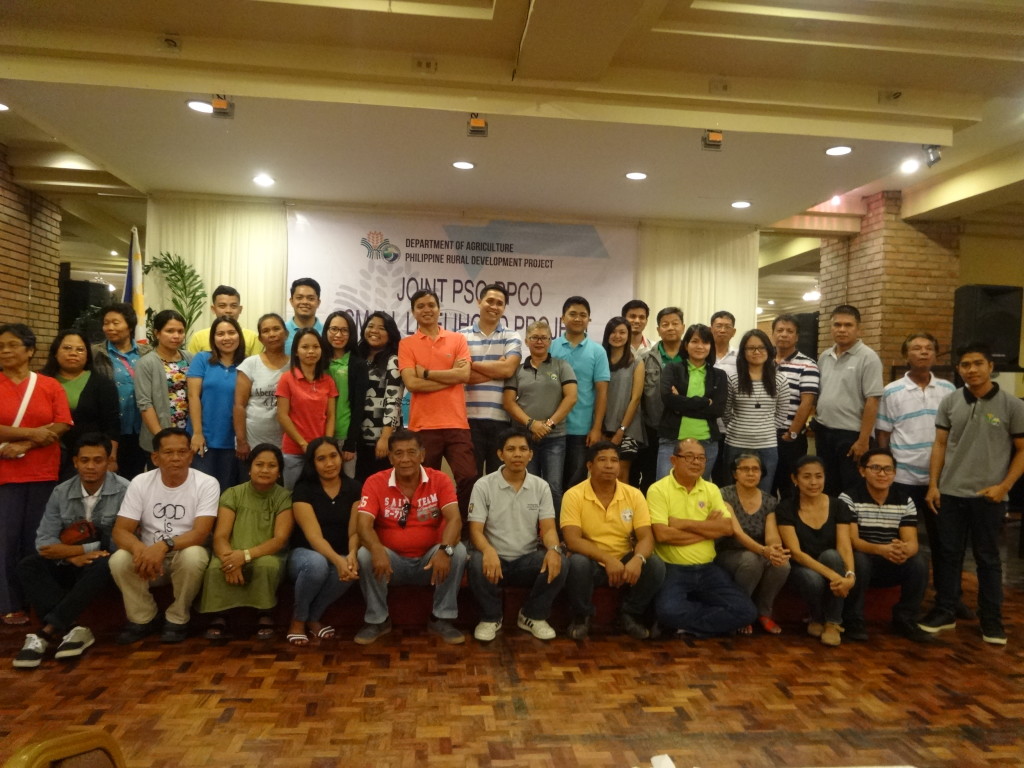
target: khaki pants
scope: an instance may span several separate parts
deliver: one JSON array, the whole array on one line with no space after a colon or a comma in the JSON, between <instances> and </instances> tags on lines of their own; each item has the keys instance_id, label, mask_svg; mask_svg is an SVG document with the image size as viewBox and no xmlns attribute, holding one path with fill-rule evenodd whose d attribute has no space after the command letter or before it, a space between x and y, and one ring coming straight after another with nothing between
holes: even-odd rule
<instances>
[{"instance_id":1,"label":"khaki pants","mask_svg":"<svg viewBox=\"0 0 1024 768\"><path fill-rule=\"evenodd\" d=\"M110 558L110 573L122 593L128 620L138 624L148 623L156 617L158 610L156 602L150 592L150 587L172 583L174 599L164 615L167 621L176 624L188 624L190 617L190 608L202 585L204 573L210 558L209 552L203 546L192 546L182 550L169 553L164 562L164 575L150 581L140 578L134 570L132 554L126 550L118 550Z\"/></svg>"}]
</instances>

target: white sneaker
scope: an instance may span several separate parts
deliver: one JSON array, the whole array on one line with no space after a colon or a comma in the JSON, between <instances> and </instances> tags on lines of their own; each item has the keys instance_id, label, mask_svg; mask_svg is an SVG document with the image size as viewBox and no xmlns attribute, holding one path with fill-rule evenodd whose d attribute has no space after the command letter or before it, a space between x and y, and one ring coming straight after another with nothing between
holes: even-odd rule
<instances>
[{"instance_id":1,"label":"white sneaker","mask_svg":"<svg viewBox=\"0 0 1024 768\"><path fill-rule=\"evenodd\" d=\"M529 632L536 638L542 640L549 640L556 637L556 633L546 620L532 619L528 618L520 611L518 615L517 624L518 627Z\"/></svg>"},{"instance_id":2,"label":"white sneaker","mask_svg":"<svg viewBox=\"0 0 1024 768\"><path fill-rule=\"evenodd\" d=\"M489 642L494 640L497 633L502 627L502 621L494 622L481 621L477 625L474 631L474 638L481 642Z\"/></svg>"},{"instance_id":3,"label":"white sneaker","mask_svg":"<svg viewBox=\"0 0 1024 768\"><path fill-rule=\"evenodd\" d=\"M95 643L94 635L89 628L82 626L74 626L63 638L55 653L55 659L75 658L82 655L85 650Z\"/></svg>"},{"instance_id":4,"label":"white sneaker","mask_svg":"<svg viewBox=\"0 0 1024 768\"><path fill-rule=\"evenodd\" d=\"M38 667L42 660L48 646L48 642L41 637L35 634L27 634L23 647L13 660L12 664L14 668L25 669L30 669Z\"/></svg>"}]
</instances>

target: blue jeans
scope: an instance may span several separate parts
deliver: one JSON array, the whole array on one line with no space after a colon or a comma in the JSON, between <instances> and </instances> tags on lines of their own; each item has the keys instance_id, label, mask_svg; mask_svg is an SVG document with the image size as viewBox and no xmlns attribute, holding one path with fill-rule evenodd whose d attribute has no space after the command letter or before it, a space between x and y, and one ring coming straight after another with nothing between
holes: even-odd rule
<instances>
[{"instance_id":1,"label":"blue jeans","mask_svg":"<svg viewBox=\"0 0 1024 768\"><path fill-rule=\"evenodd\" d=\"M366 602L365 622L373 624L383 623L389 616L387 597L389 586L406 584L429 586L433 571L424 569L440 545L434 545L418 558L403 557L386 548L392 570L390 581L379 581L374 574L371 552L362 546L357 553L360 571L359 583ZM434 587L433 616L439 619L455 619L458 614L457 597L467 559L466 547L460 542L455 546L451 561L451 568L445 580Z\"/></svg>"},{"instance_id":2,"label":"blue jeans","mask_svg":"<svg viewBox=\"0 0 1024 768\"><path fill-rule=\"evenodd\" d=\"M335 566L322 555L312 549L297 547L288 554L288 576L294 583L294 597L293 620L304 622L319 622L327 608L344 594L355 583L351 581L341 581Z\"/></svg>"},{"instance_id":3,"label":"blue jeans","mask_svg":"<svg viewBox=\"0 0 1024 768\"><path fill-rule=\"evenodd\" d=\"M981 622L1001 622L1001 608L1003 597L1001 558L999 548L999 536L1004 520L1007 506L1005 502L993 503L981 498L963 498L942 494L940 501L940 509L936 519L939 546L933 546L936 598L936 607L952 614L962 597L961 584L962 563L966 550L968 533L972 542L978 580L978 615Z\"/></svg>"},{"instance_id":4,"label":"blue jeans","mask_svg":"<svg viewBox=\"0 0 1024 768\"><path fill-rule=\"evenodd\" d=\"M566 442L565 435L545 438L537 442L530 441L530 445L534 454L528 466L528 471L532 474L539 476L547 482L551 490L553 504L556 514L556 526L560 515L561 501L563 494L563 474L565 462Z\"/></svg>"},{"instance_id":5,"label":"blue jeans","mask_svg":"<svg viewBox=\"0 0 1024 768\"><path fill-rule=\"evenodd\" d=\"M787 561L778 566L772 565L770 561L759 555L746 549L721 548L718 552L715 562L730 574L738 586L755 601L759 616L772 617L775 599L788 579L792 565Z\"/></svg>"},{"instance_id":6,"label":"blue jeans","mask_svg":"<svg viewBox=\"0 0 1024 768\"><path fill-rule=\"evenodd\" d=\"M564 586L568 573L567 562L563 556L562 567L557 577L549 583L547 573L541 573L540 569L547 554L547 550L538 550L514 559L500 558L502 578L498 584L493 584L485 578L483 571L483 554L475 549L470 555L468 566L469 584L481 610L480 621L499 622L503 619L502 586L532 587L530 593L522 608L522 614L528 618L538 620L548 620L553 602Z\"/></svg>"},{"instance_id":7,"label":"blue jeans","mask_svg":"<svg viewBox=\"0 0 1024 768\"><path fill-rule=\"evenodd\" d=\"M594 615L595 610L592 604L593 589L597 586L604 586L608 584L607 573L600 563L582 554L573 553L569 558L567 579L565 589L573 621ZM624 587L626 593L620 605L620 612L627 613L636 618L645 618L664 579L665 563L653 553L642 568L640 577L635 585ZM624 564L634 556L630 553L621 558Z\"/></svg>"},{"instance_id":8,"label":"blue jeans","mask_svg":"<svg viewBox=\"0 0 1024 768\"><path fill-rule=\"evenodd\" d=\"M800 594L808 604L812 621L842 624L843 610L846 598L840 597L832 593L828 580L814 570L792 562L791 578L795 580ZM834 549L827 549L817 558L819 562L839 574L846 573L846 567L839 553Z\"/></svg>"},{"instance_id":9,"label":"blue jeans","mask_svg":"<svg viewBox=\"0 0 1024 768\"><path fill-rule=\"evenodd\" d=\"M754 622L758 610L748 595L733 581L725 570L713 563L698 565L681 565L666 563L664 582L655 602L658 621L661 626L702 636L728 635Z\"/></svg>"},{"instance_id":10,"label":"blue jeans","mask_svg":"<svg viewBox=\"0 0 1024 768\"><path fill-rule=\"evenodd\" d=\"M865 601L868 588L873 586L882 587L901 586L900 599L891 611L894 624L910 624L916 620L927 588L928 580L928 564L923 554L919 552L901 564L894 563L881 556L855 551L854 555L855 561L856 587L846 600L846 617L863 623Z\"/></svg>"},{"instance_id":11,"label":"blue jeans","mask_svg":"<svg viewBox=\"0 0 1024 768\"><path fill-rule=\"evenodd\" d=\"M13 482L0 485L0 511L2 515L0 527L0 613L21 611L26 607L16 569L20 561L27 556L36 553L35 536L48 500L55 486L56 481L39 481L35 482Z\"/></svg>"},{"instance_id":12,"label":"blue jeans","mask_svg":"<svg viewBox=\"0 0 1024 768\"><path fill-rule=\"evenodd\" d=\"M294 489L296 483L301 473L304 461L304 455L283 454L284 464L282 475L284 487L290 491Z\"/></svg>"},{"instance_id":13,"label":"blue jeans","mask_svg":"<svg viewBox=\"0 0 1024 768\"><path fill-rule=\"evenodd\" d=\"M736 456L743 454L750 454L757 455L761 460L763 469L759 484L759 488L767 495L771 495L779 456L777 447L755 449L732 446L727 444L725 454L726 469L728 476L732 478L732 464Z\"/></svg>"},{"instance_id":14,"label":"blue jeans","mask_svg":"<svg viewBox=\"0 0 1024 768\"><path fill-rule=\"evenodd\" d=\"M191 467L217 479L222 493L229 488L240 484L239 462L233 449L227 449L207 448L206 455L194 454Z\"/></svg>"},{"instance_id":15,"label":"blue jeans","mask_svg":"<svg viewBox=\"0 0 1024 768\"><path fill-rule=\"evenodd\" d=\"M659 437L657 464L657 481L668 475L672 471L671 457L674 453L678 444L678 440ZM698 441L705 448L706 461L705 468L702 474L703 479L710 482L713 468L718 455L718 442L712 439Z\"/></svg>"}]
</instances>

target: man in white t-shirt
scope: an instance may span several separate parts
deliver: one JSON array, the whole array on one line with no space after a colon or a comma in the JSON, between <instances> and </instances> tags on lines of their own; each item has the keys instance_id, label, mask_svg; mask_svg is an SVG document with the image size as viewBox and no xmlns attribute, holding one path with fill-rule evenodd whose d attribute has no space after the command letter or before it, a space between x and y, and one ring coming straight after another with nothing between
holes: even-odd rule
<instances>
[{"instance_id":1,"label":"man in white t-shirt","mask_svg":"<svg viewBox=\"0 0 1024 768\"><path fill-rule=\"evenodd\" d=\"M130 484L113 528L113 537L118 549L110 558L110 571L123 596L128 623L117 638L117 644L132 644L158 629L159 621L157 605L150 592L150 585L173 584L174 600L166 612L160 640L169 643L181 642L187 637L191 606L200 588L210 556L206 546L216 518L220 493L217 479L190 468L192 456L188 434L180 428L166 428L154 436L152 460L157 469L139 475Z\"/></svg>"}]
</instances>

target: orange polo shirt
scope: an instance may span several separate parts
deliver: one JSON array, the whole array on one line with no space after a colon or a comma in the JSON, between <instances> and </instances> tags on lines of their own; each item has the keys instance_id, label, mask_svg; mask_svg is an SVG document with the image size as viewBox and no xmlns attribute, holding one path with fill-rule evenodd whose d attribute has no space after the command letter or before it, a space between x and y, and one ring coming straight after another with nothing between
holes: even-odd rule
<instances>
[{"instance_id":1,"label":"orange polo shirt","mask_svg":"<svg viewBox=\"0 0 1024 768\"><path fill-rule=\"evenodd\" d=\"M439 328L438 336L434 339L418 330L412 335L401 339L398 352L398 364L401 371L419 365L429 370L444 370L453 368L457 359L471 360L465 335ZM464 384L456 384L435 392L423 393L412 393L410 407L410 419L409 428L415 431L434 429L469 429L466 406Z\"/></svg>"}]
</instances>

